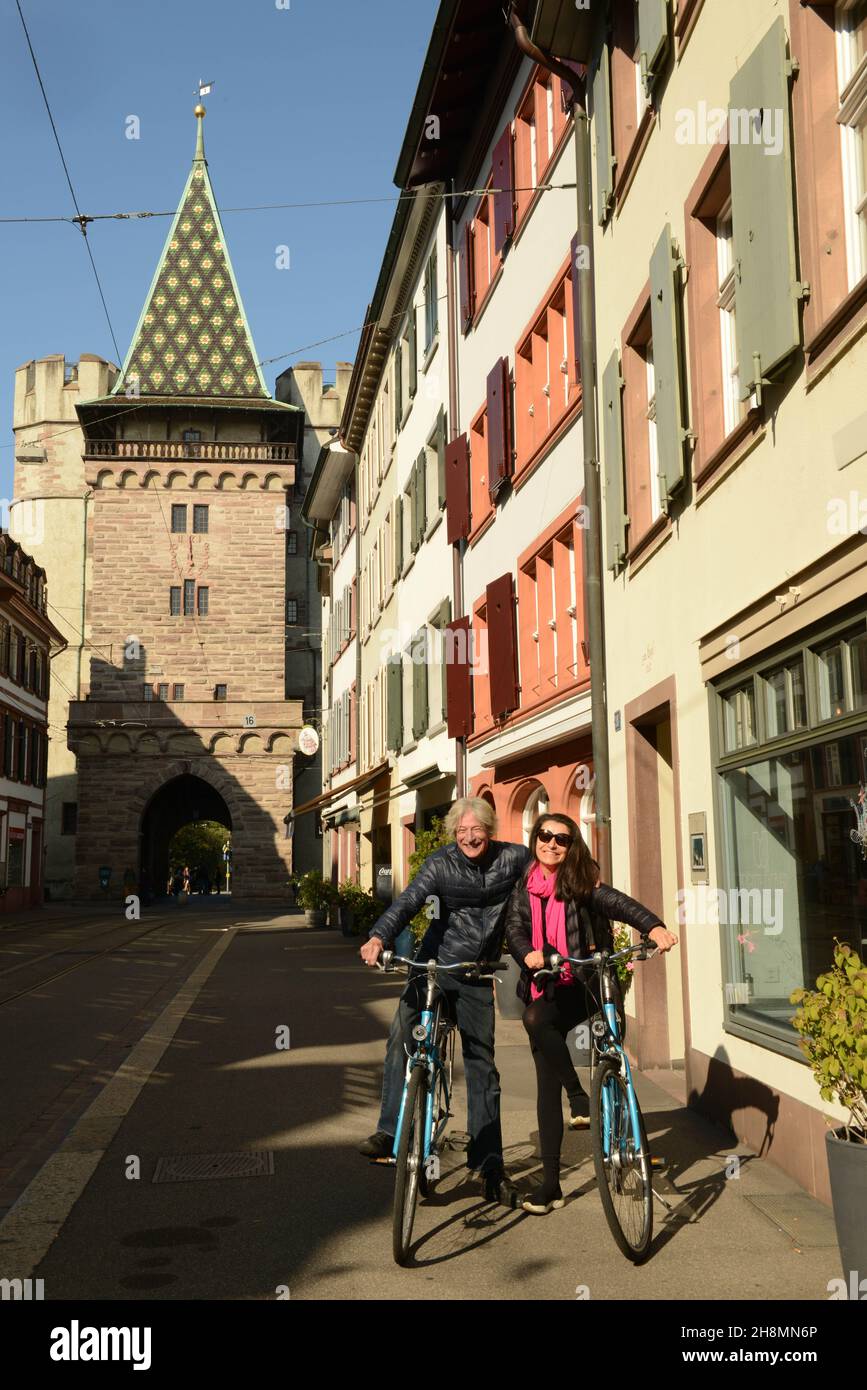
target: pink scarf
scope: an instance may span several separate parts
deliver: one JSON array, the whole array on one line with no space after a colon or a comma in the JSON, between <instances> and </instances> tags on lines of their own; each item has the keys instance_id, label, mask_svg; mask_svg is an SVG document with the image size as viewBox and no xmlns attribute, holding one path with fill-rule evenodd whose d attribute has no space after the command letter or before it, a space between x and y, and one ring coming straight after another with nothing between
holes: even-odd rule
<instances>
[{"instance_id":1,"label":"pink scarf","mask_svg":"<svg viewBox=\"0 0 867 1390\"><path fill-rule=\"evenodd\" d=\"M565 902L555 898L556 875L547 876L537 861L529 873L526 884L531 908L532 932L532 944L534 952L542 950L546 940L561 956L567 956L569 952L566 929ZM555 983L559 985L570 985L574 983L570 967L566 965ZM531 998L535 1000L543 996L544 991L531 982ZM545 916L545 930L543 931L542 898L546 899Z\"/></svg>"}]
</instances>

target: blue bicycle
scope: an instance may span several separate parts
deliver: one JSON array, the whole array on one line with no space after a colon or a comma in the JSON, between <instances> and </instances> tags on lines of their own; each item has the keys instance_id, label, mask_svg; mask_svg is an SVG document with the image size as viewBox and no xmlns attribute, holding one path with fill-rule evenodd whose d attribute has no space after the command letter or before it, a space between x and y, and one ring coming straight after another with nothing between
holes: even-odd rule
<instances>
[{"instance_id":1,"label":"blue bicycle","mask_svg":"<svg viewBox=\"0 0 867 1390\"><path fill-rule=\"evenodd\" d=\"M590 1130L595 1170L602 1204L612 1235L623 1254L637 1264L647 1256L652 1236L652 1161L644 1123L634 1087L630 1064L622 1042L614 968L617 961L631 957L644 961L655 951L645 941L612 954L602 950L583 960L552 954L549 968L535 972L534 978L558 975L566 963L578 970L595 969L599 992L593 991L601 1010L591 1021L591 1042Z\"/></svg>"},{"instance_id":2,"label":"blue bicycle","mask_svg":"<svg viewBox=\"0 0 867 1390\"><path fill-rule=\"evenodd\" d=\"M418 1195L427 1196L430 1182L439 1177L439 1160L450 1115L456 1026L447 998L438 982L437 975L458 971L475 980L494 979L493 971L506 969L505 963L467 962L440 966L437 961L418 962L383 951L380 965L388 973L398 965L406 966L408 975L426 976L424 997L419 1021L411 1032L417 1048L408 1054L405 1084L397 1122L393 1153L396 1170L393 1218L393 1255L397 1264L404 1265L409 1253Z\"/></svg>"}]
</instances>

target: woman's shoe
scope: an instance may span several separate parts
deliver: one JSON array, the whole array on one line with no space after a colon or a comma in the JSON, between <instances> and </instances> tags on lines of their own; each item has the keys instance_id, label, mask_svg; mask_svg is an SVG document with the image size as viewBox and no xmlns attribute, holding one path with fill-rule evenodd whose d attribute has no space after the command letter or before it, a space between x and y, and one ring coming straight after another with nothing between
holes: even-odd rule
<instances>
[{"instance_id":1,"label":"woman's shoe","mask_svg":"<svg viewBox=\"0 0 867 1390\"><path fill-rule=\"evenodd\" d=\"M565 1203L559 1184L551 1188L544 1184L532 1192L528 1198L524 1199L521 1205L524 1210L534 1214L548 1214L551 1210L563 1208Z\"/></svg>"},{"instance_id":2,"label":"woman's shoe","mask_svg":"<svg viewBox=\"0 0 867 1390\"><path fill-rule=\"evenodd\" d=\"M569 1124L571 1130L590 1128L590 1106L589 1097L583 1091L580 1095L570 1100L570 1108L571 1114Z\"/></svg>"}]
</instances>

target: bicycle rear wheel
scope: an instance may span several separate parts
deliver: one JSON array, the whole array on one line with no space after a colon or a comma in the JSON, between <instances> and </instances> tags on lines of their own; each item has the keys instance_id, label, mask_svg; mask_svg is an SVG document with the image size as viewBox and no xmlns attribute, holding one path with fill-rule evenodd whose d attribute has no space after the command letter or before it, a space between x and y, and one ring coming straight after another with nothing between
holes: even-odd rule
<instances>
[{"instance_id":1,"label":"bicycle rear wheel","mask_svg":"<svg viewBox=\"0 0 867 1390\"><path fill-rule=\"evenodd\" d=\"M629 1104L629 1087L618 1066L611 1058L603 1057L594 1073L591 1094L591 1135L595 1169L601 1199L610 1230L621 1252L635 1263L640 1263L648 1252L652 1235L652 1200L650 1155L643 1122L637 1100L638 1132L634 1129Z\"/></svg>"},{"instance_id":2,"label":"bicycle rear wheel","mask_svg":"<svg viewBox=\"0 0 867 1390\"><path fill-rule=\"evenodd\" d=\"M398 1265L404 1265L408 1256L424 1158L424 1139L427 1090L427 1070L422 1064L413 1068L409 1078L396 1163L396 1177L393 1214L393 1256Z\"/></svg>"}]
</instances>

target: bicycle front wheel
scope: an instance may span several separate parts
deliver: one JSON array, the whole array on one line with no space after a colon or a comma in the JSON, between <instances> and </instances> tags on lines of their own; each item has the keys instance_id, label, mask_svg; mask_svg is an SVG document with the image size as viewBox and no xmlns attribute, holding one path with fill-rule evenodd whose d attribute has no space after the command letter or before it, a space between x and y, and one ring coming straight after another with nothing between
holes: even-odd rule
<instances>
[{"instance_id":1,"label":"bicycle front wheel","mask_svg":"<svg viewBox=\"0 0 867 1390\"><path fill-rule=\"evenodd\" d=\"M403 1265L408 1257L424 1159L424 1139L427 1091L427 1069L420 1065L413 1068L409 1078L396 1164L396 1177L393 1216L393 1256L398 1265Z\"/></svg>"},{"instance_id":2,"label":"bicycle front wheel","mask_svg":"<svg viewBox=\"0 0 867 1390\"><path fill-rule=\"evenodd\" d=\"M651 1162L641 1112L635 1099L638 1128L636 1132L630 1111L628 1085L617 1063L604 1056L594 1073L591 1094L591 1132L594 1163L601 1200L611 1232L621 1252L635 1263L640 1263L648 1252L652 1234Z\"/></svg>"}]
</instances>

